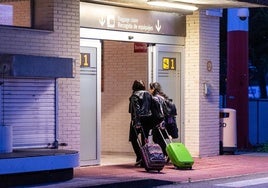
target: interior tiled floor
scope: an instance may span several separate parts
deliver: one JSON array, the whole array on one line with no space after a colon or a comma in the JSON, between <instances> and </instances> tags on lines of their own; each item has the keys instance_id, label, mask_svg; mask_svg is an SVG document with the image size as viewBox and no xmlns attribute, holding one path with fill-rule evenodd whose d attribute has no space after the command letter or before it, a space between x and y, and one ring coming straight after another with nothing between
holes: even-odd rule
<instances>
[{"instance_id":1,"label":"interior tiled floor","mask_svg":"<svg viewBox=\"0 0 268 188\"><path fill-rule=\"evenodd\" d=\"M129 164L133 163L133 164L135 163L135 159L136 159L134 154L130 153L105 153L101 155L101 166L112 165L125 164Z\"/></svg>"}]
</instances>

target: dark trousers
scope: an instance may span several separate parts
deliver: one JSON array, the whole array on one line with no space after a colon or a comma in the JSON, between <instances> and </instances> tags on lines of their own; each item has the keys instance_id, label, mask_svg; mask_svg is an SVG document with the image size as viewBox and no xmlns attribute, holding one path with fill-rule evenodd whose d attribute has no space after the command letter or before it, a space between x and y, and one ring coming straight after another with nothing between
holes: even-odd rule
<instances>
[{"instance_id":1,"label":"dark trousers","mask_svg":"<svg viewBox=\"0 0 268 188\"><path fill-rule=\"evenodd\" d=\"M130 124L129 141L130 141L134 151L136 155L136 161L138 161L142 159L140 147L140 145L138 141L138 137L140 133L141 135L141 140L140 140L142 147L145 143L145 139L148 139L149 131L151 128L151 119L142 119L141 124L142 128L140 128L136 129L132 124L132 123Z\"/></svg>"},{"instance_id":2,"label":"dark trousers","mask_svg":"<svg viewBox=\"0 0 268 188\"><path fill-rule=\"evenodd\" d=\"M136 155L136 162L142 159L141 154L140 145L138 139L138 137L140 133L140 129L137 129L132 126L130 126L130 136L129 140L131 143L134 151ZM145 143L144 141L144 137L142 134L141 136L141 140L140 140L142 145L146 144Z\"/></svg>"},{"instance_id":3,"label":"dark trousers","mask_svg":"<svg viewBox=\"0 0 268 188\"><path fill-rule=\"evenodd\" d=\"M155 143L159 144L162 149L164 155L167 156L166 149L166 143L164 139L165 138L165 139L169 137L168 136L165 130L163 130L159 128L154 128L152 132L153 138L154 143ZM159 131L161 131L163 136L165 137L163 138L161 135Z\"/></svg>"}]
</instances>

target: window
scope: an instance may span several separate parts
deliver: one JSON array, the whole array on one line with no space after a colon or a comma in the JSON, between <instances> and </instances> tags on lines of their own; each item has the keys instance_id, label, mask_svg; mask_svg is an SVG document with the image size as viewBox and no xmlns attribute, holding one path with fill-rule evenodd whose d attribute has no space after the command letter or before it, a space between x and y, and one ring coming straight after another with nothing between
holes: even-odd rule
<instances>
[{"instance_id":1,"label":"window","mask_svg":"<svg viewBox=\"0 0 268 188\"><path fill-rule=\"evenodd\" d=\"M21 27L28 28L46 30L53 30L53 9L51 5L51 1L37 0L7 0L3 1L0 0L0 25L5 26Z\"/></svg>"}]
</instances>

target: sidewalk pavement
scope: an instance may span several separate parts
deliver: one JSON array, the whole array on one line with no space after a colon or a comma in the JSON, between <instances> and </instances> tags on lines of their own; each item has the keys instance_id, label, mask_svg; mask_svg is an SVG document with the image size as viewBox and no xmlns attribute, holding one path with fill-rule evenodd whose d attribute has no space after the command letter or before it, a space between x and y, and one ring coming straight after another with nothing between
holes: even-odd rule
<instances>
[{"instance_id":1,"label":"sidewalk pavement","mask_svg":"<svg viewBox=\"0 0 268 188\"><path fill-rule=\"evenodd\" d=\"M79 167L74 170L74 179L64 182L56 183L42 187L55 187L59 188L78 187L86 187L97 186L102 187L107 184L139 180L154 179L158 180L169 181L174 184L207 180L223 178L240 176L252 174L268 173L268 153L242 153L234 155L222 155L210 157L194 158L195 163L192 170L176 170L172 164L167 164L161 172L146 172L144 168L136 167L132 164L113 165L105 166L97 166Z\"/></svg>"}]
</instances>

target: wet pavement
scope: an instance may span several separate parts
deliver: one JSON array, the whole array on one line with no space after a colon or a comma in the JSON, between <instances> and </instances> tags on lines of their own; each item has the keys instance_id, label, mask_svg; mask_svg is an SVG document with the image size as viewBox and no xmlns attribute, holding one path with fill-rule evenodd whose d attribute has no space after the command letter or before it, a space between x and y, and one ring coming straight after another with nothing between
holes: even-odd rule
<instances>
[{"instance_id":1,"label":"wet pavement","mask_svg":"<svg viewBox=\"0 0 268 188\"><path fill-rule=\"evenodd\" d=\"M195 163L194 164L192 170L183 170L177 169L170 163L165 166L163 170L159 173L156 171L148 172L143 168L139 167L135 167L133 163L114 165L95 166L79 167L74 170L74 179L64 182L55 183L46 185L32 186L33 187L44 187L42 188L51 187L59 188L84 187L127 187L129 188L134 187L152 187L165 184L178 184L188 182L192 182L209 180L222 178L242 176L244 175L266 173L268 172L268 153L241 153L234 155L222 155L210 157L194 158Z\"/></svg>"}]
</instances>

